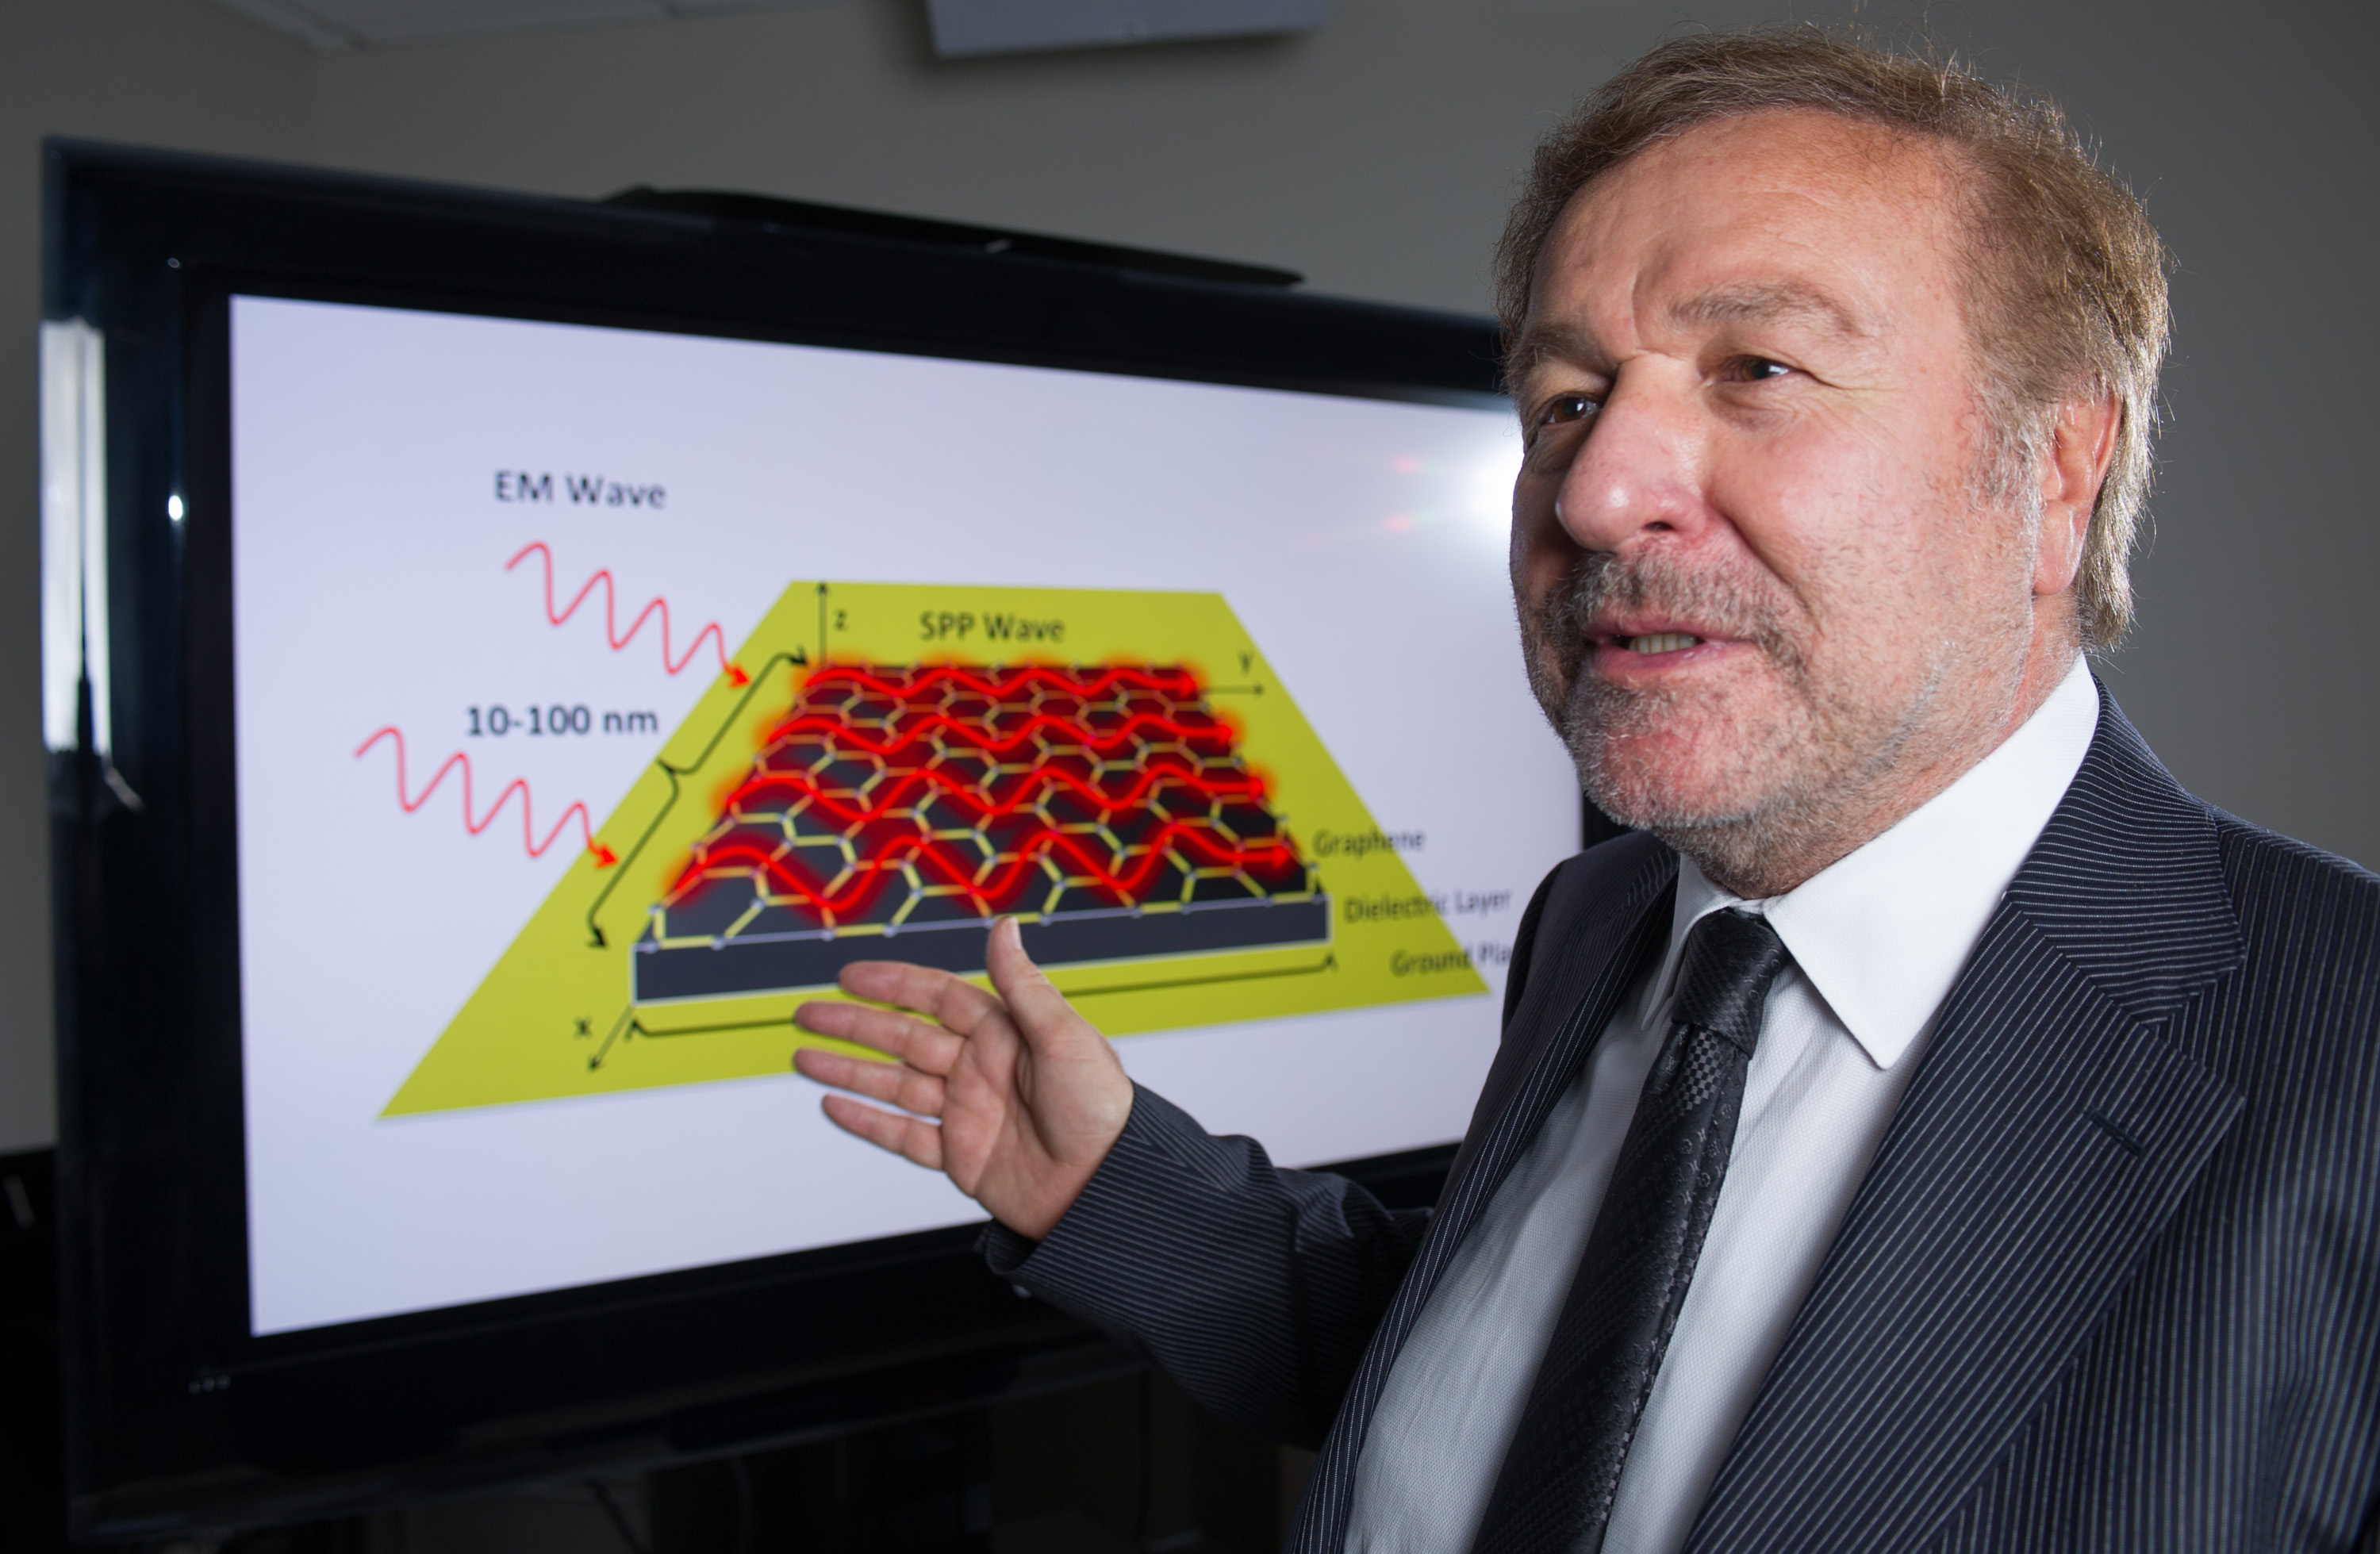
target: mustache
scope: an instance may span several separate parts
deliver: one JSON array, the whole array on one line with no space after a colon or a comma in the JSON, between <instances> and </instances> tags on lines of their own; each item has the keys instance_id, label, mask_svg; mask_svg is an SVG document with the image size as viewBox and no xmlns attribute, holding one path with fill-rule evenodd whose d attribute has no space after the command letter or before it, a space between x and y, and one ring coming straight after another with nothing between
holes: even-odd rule
<instances>
[{"instance_id":1,"label":"mustache","mask_svg":"<svg viewBox=\"0 0 2380 1554\"><path fill-rule=\"evenodd\" d=\"M1567 579L1540 605L1535 636L1570 674L1574 675L1599 634L1598 625L1621 613L1650 613L1692 623L1707 634L1754 644L1788 667L1798 666L1801 656L1788 625L1791 611L1774 579L1688 566L1668 552L1657 550L1623 556L1606 552L1582 554Z\"/></svg>"}]
</instances>

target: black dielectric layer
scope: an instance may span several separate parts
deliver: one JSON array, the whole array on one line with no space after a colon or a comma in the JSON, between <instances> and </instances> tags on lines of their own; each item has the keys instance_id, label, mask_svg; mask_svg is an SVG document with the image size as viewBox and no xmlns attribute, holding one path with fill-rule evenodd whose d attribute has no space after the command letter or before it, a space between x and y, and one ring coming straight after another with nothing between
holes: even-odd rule
<instances>
[{"instance_id":1,"label":"black dielectric layer","mask_svg":"<svg viewBox=\"0 0 2380 1554\"><path fill-rule=\"evenodd\" d=\"M899 932L724 939L706 944L665 947L649 939L635 944L631 961L636 1002L746 995L829 987L846 965L864 960L899 960L968 975L985 970L990 921L930 925ZM1319 895L1303 901L1229 903L1160 913L1094 913L1021 924L1024 948L1043 967L1091 963L1329 942L1330 925L1330 897Z\"/></svg>"}]
</instances>

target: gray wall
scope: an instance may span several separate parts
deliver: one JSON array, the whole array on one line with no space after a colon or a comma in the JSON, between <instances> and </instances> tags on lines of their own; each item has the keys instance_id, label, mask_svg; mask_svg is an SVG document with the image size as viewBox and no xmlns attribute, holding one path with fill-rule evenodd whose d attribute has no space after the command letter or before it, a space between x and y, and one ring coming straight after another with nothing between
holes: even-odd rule
<instances>
[{"instance_id":1,"label":"gray wall","mask_svg":"<svg viewBox=\"0 0 2380 1554\"><path fill-rule=\"evenodd\" d=\"M597 195L633 182L747 188L1291 264L1321 290L1462 310L1484 306L1486 252L1530 143L1582 91L1685 18L1725 26L1786 8L1742 0L1688 9L1672 0L1341 0L1331 27L1308 38L936 65L912 0L850 0L787 13L506 38L312 59L194 0L16 0L0 14L0 115L17 146L0 198L0 279L20 308L0 402L0 571L12 606L0 619L0 860L10 883L0 960L23 1023L0 1034L0 1150L47 1138L45 982L32 577L32 140L54 128L570 195ZM2113 688L2186 783L2224 807L2353 857L2380 862L2380 817L2364 799L2376 740L2365 701L2380 656L2357 611L2380 553L2356 477L2358 374L2379 343L2359 284L2380 210L2369 173L2380 99L2360 78L2380 35L2369 7L2194 5L2188 0L1971 0L1933 25L1993 71L2061 95L2148 201L2176 251L2177 347L2153 544L2139 565L2142 629L2109 666Z\"/></svg>"}]
</instances>

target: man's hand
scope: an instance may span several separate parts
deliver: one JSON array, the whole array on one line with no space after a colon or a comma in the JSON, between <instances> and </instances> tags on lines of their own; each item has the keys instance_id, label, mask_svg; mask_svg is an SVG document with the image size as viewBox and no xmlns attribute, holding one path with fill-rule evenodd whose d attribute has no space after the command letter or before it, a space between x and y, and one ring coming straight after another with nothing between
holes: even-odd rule
<instances>
[{"instance_id":1,"label":"man's hand","mask_svg":"<svg viewBox=\"0 0 2380 1554\"><path fill-rule=\"evenodd\" d=\"M854 963L838 978L844 990L893 1010L832 1002L807 1002L795 1014L802 1028L883 1051L889 1063L807 1047L795 1052L795 1066L806 1077L902 1108L905 1116L834 1094L822 1102L827 1115L842 1128L928 1168L938 1169L1006 1226L1036 1241L1046 1236L1080 1193L1122 1132L1133 1102L1132 1085L1105 1038L1075 1012L1025 953L1014 919L1002 919L991 931L987 959L997 997L946 972L891 962Z\"/></svg>"}]
</instances>

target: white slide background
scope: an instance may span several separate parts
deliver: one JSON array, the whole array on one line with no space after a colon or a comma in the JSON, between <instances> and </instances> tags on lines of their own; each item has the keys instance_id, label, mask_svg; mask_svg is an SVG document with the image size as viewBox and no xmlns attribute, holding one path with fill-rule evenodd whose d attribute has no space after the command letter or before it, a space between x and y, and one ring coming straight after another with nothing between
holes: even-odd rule
<instances>
[{"instance_id":1,"label":"white slide background","mask_svg":"<svg viewBox=\"0 0 2380 1554\"><path fill-rule=\"evenodd\" d=\"M837 1135L818 1113L818 1089L792 1074L382 1121L378 1113L558 879L580 844L576 823L532 858L517 792L473 835L455 771L411 814L400 808L393 740L355 753L382 726L404 732L411 795L457 750L470 755L474 819L516 779L527 783L538 841L577 802L600 826L719 666L707 646L678 676L666 672L658 618L615 651L605 640L601 590L560 628L546 621L540 559L504 566L531 540L551 546L561 603L601 567L616 579L622 629L650 599L667 600L674 654L715 621L732 651L792 579L1220 590L1383 828L1427 837L1406 860L1428 892L1511 892L1501 912L1450 919L1464 944L1508 946L1528 891L1577 840L1574 779L1525 692L1504 572L1506 514L1519 440L1506 413L706 338L244 297L233 303L235 629L244 1050L253 1329L267 1333L795 1251L979 1219L944 1181ZM1403 1150L1459 1137L1496 1038L1492 997L1137 1036L1119 1043L1130 1071L1218 1131L1251 1134L1288 1165ZM560 704L656 711L662 735L470 738L467 709ZM567 474L665 491L662 509L572 504ZM553 476L552 502L500 501L504 471Z\"/></svg>"}]
</instances>

